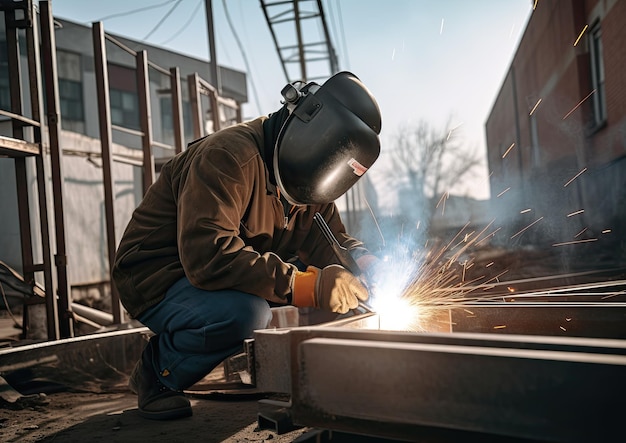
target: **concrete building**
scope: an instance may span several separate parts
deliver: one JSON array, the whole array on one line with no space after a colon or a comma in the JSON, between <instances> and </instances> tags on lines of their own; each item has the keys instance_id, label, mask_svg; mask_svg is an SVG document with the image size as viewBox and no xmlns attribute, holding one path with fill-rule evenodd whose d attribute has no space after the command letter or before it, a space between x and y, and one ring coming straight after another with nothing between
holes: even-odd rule
<instances>
[{"instance_id":1,"label":"concrete building","mask_svg":"<svg viewBox=\"0 0 626 443\"><path fill-rule=\"evenodd\" d=\"M58 70L63 129L82 134L95 138L99 137L97 109L95 102L95 92L92 28L60 18L55 18L58 25L56 32ZM112 118L113 125L122 125L139 131L139 115L136 83L135 78L135 60L127 53L114 45L107 45ZM191 114L191 108L187 78L189 74L197 73L211 84L215 84L210 77L210 62L118 36L113 37L133 51L146 50L151 62L167 69L175 66L180 68L183 98L183 120L185 124L185 141L190 143L194 139ZM153 130L155 139L165 144L173 144L173 131L171 121L169 97L161 92L168 87L157 71L151 69L150 80L153 84L151 102L153 106ZM245 73L220 66L220 76L223 96L232 98L238 103L247 103L247 86ZM133 144L132 138L128 137L126 144Z\"/></svg>"},{"instance_id":2,"label":"concrete building","mask_svg":"<svg viewBox=\"0 0 626 443\"><path fill-rule=\"evenodd\" d=\"M569 250L573 253L586 251L582 243L623 255L626 223L626 61L626 2L614 0L543 0L537 2L486 123L486 133L492 204L502 229L498 237L505 244L528 244L547 247L577 245Z\"/></svg>"},{"instance_id":3,"label":"concrete building","mask_svg":"<svg viewBox=\"0 0 626 443\"><path fill-rule=\"evenodd\" d=\"M63 207L67 240L67 266L72 293L76 298L108 301L109 268L107 256L107 243L99 113L94 58L93 28L55 17L56 53L61 126L60 143L63 152L62 165L65 197ZM117 36L107 35L130 51L125 50L108 40L105 45L109 84L112 148L114 161L112 170L116 245L132 212L142 197L142 143L140 121L140 104L134 52L147 51L152 148L157 174L159 165L174 155L174 130L169 78L163 73L175 66L180 71L184 138L185 144L196 138L198 130L193 124L190 76L197 74L211 84L209 62ZM0 260L21 272L20 230L16 196L16 177L12 158L0 158ZM246 74L242 72L220 66L222 97L236 104L234 108L220 107L220 124L225 127L241 119L241 104L247 102ZM0 11L0 110L11 111L11 103L8 72L11 62L7 49L4 14ZM30 114L30 93L27 86L29 73L24 33L20 30L19 39L24 115ZM203 133L212 133L213 121L208 103L200 103L200 114L204 124ZM0 135L12 137L11 118L0 114ZM29 189L36 196L37 187L34 161L28 161ZM31 225L38 226L39 215L36 199L31 199ZM41 233L34 230L33 248L36 256L41 256ZM49 220L55 219L49 204ZM49 182L50 166L46 169ZM44 138L44 153L48 149Z\"/></svg>"}]
</instances>

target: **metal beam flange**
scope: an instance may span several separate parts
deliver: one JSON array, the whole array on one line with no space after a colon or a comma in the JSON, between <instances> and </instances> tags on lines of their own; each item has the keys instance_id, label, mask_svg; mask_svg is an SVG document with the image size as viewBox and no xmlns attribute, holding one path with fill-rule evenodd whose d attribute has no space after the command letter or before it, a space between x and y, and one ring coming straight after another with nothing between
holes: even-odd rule
<instances>
[{"instance_id":1,"label":"metal beam flange","mask_svg":"<svg viewBox=\"0 0 626 443\"><path fill-rule=\"evenodd\" d=\"M551 441L607 441L617 436L622 429L620 417L626 392L626 356L600 353L507 348L326 338L313 338L301 342L298 347L298 368L292 384L293 421L299 424L391 438L414 438L424 428L451 429L496 436Z\"/></svg>"}]
</instances>

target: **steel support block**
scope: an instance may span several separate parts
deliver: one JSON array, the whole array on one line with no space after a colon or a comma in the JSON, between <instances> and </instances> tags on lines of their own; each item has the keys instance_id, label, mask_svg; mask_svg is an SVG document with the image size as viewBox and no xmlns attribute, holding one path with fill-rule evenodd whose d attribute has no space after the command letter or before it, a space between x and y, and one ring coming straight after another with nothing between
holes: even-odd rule
<instances>
[{"instance_id":1,"label":"steel support block","mask_svg":"<svg viewBox=\"0 0 626 443\"><path fill-rule=\"evenodd\" d=\"M547 350L436 343L417 343L331 338L312 338L301 342L298 346L292 393L292 410L294 423L381 437L411 439L424 427L451 429L498 436L547 441L610 441L625 432L621 417L626 396L626 356L602 352L571 350Z\"/></svg>"}]
</instances>

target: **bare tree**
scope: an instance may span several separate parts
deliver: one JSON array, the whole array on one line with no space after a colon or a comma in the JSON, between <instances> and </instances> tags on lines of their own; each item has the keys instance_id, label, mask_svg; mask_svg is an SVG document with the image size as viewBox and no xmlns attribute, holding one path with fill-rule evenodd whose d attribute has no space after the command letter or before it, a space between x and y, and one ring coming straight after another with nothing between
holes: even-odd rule
<instances>
[{"instance_id":1,"label":"bare tree","mask_svg":"<svg viewBox=\"0 0 626 443\"><path fill-rule=\"evenodd\" d=\"M420 214L420 219L429 225L433 210L442 195L473 173L475 168L481 164L481 158L473 151L464 146L449 120L443 129L434 127L423 119L415 125L402 126L393 139L389 155L392 170L387 175L391 185L401 190L400 208L404 213L414 211Z\"/></svg>"}]
</instances>

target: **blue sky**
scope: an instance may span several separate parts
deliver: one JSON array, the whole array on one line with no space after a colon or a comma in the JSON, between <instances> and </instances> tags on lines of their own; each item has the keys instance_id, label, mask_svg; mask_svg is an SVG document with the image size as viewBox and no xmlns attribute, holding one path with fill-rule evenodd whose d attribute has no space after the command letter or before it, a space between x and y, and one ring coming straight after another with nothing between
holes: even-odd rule
<instances>
[{"instance_id":1,"label":"blue sky","mask_svg":"<svg viewBox=\"0 0 626 443\"><path fill-rule=\"evenodd\" d=\"M485 155L484 124L532 10L532 0L323 0L333 43L338 53L340 69L350 70L360 77L377 98L383 115L383 150L399 127L423 120L441 127L451 118L465 144ZM105 30L204 59L209 59L204 0L109 0L104 2L92 0L52 0L52 11L57 16L85 24L103 19ZM244 106L244 118L272 112L280 106L280 91L286 82L259 0L215 0L213 4L218 64L249 73L249 104ZM453 192L483 198L489 197L486 166L469 182L460 184ZM121 16L111 16L157 5L161 6ZM228 23L226 10L235 29L235 36Z\"/></svg>"}]
</instances>

